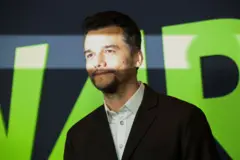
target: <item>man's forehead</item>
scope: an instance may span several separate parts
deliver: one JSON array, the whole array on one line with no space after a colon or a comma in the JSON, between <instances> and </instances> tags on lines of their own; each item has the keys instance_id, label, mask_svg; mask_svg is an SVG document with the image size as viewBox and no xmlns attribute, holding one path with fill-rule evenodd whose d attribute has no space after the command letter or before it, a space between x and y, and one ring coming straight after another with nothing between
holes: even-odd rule
<instances>
[{"instance_id":1,"label":"man's forehead","mask_svg":"<svg viewBox=\"0 0 240 160\"><path fill-rule=\"evenodd\" d=\"M107 30L101 31L103 30L93 30L95 31L91 31L86 35L84 43L84 48L87 49L91 49L93 47L97 47L109 45L121 45L121 44L123 41L123 36L122 32L110 32Z\"/></svg>"},{"instance_id":2,"label":"man's forehead","mask_svg":"<svg viewBox=\"0 0 240 160\"><path fill-rule=\"evenodd\" d=\"M93 30L89 31L88 34L122 34L123 33L123 29L121 27L115 26L108 26L110 27L106 27Z\"/></svg>"}]
</instances>

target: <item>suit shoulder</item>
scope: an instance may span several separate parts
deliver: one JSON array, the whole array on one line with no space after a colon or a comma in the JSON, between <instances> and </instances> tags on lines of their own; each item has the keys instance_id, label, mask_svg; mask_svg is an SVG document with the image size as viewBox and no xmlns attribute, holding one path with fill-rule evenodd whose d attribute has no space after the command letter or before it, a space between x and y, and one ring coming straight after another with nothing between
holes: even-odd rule
<instances>
[{"instance_id":1,"label":"suit shoulder","mask_svg":"<svg viewBox=\"0 0 240 160\"><path fill-rule=\"evenodd\" d=\"M204 116L204 114L202 110L197 106L196 105L178 98L173 96L163 94L159 93L158 92L159 102L160 107L162 107L166 110L167 110L173 114L174 114L179 117L183 116L184 117L189 117L193 114L198 114L196 115Z\"/></svg>"},{"instance_id":2,"label":"suit shoulder","mask_svg":"<svg viewBox=\"0 0 240 160\"><path fill-rule=\"evenodd\" d=\"M67 134L70 135L74 134L78 133L76 134L81 134L81 132L85 133L89 131L92 128L90 127L94 124L94 120L93 122L95 116L98 111L99 111L100 107L97 108L78 121L69 128L71 129L69 129Z\"/></svg>"},{"instance_id":3,"label":"suit shoulder","mask_svg":"<svg viewBox=\"0 0 240 160\"><path fill-rule=\"evenodd\" d=\"M164 120L170 124L174 124L179 126L187 126L189 123L200 122L204 124L207 123L207 119L204 113L200 108L193 104L175 97L167 95L161 94L159 94L158 107L158 115L162 117Z\"/></svg>"},{"instance_id":4,"label":"suit shoulder","mask_svg":"<svg viewBox=\"0 0 240 160\"><path fill-rule=\"evenodd\" d=\"M181 109L188 109L197 107L195 105L191 103L176 97L168 95L160 94L159 93L159 98L163 100L165 101L163 102L165 102L173 107L176 106L181 107Z\"/></svg>"}]
</instances>

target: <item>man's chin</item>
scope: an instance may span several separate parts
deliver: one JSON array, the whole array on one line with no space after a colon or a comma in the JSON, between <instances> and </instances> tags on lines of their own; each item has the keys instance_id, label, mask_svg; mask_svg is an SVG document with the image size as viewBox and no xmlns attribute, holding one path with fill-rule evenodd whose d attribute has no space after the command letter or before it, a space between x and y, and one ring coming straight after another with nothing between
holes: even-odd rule
<instances>
[{"instance_id":1,"label":"man's chin","mask_svg":"<svg viewBox=\"0 0 240 160\"><path fill-rule=\"evenodd\" d=\"M94 84L96 88L104 93L111 93L112 94L116 92L117 90L117 86L118 86L116 82L112 82L107 84L102 84L94 83Z\"/></svg>"}]
</instances>

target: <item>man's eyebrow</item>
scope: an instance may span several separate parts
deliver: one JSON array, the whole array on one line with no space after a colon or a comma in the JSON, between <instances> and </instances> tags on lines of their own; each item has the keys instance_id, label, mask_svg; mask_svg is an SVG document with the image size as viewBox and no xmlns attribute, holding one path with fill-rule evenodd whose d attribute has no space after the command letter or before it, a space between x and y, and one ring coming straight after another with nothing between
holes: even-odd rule
<instances>
[{"instance_id":1,"label":"man's eyebrow","mask_svg":"<svg viewBox=\"0 0 240 160\"><path fill-rule=\"evenodd\" d=\"M121 49L120 48L118 45L107 45L103 47L106 49L109 48Z\"/></svg>"},{"instance_id":2,"label":"man's eyebrow","mask_svg":"<svg viewBox=\"0 0 240 160\"><path fill-rule=\"evenodd\" d=\"M93 52L89 49L87 50L86 51L85 49L84 54L91 52Z\"/></svg>"},{"instance_id":3,"label":"man's eyebrow","mask_svg":"<svg viewBox=\"0 0 240 160\"><path fill-rule=\"evenodd\" d=\"M106 48L104 49L112 48L119 49L121 48L117 45L113 45L115 44L111 45L107 45L102 48ZM84 51L84 54L86 54L90 52L93 52L89 49L88 49Z\"/></svg>"}]
</instances>

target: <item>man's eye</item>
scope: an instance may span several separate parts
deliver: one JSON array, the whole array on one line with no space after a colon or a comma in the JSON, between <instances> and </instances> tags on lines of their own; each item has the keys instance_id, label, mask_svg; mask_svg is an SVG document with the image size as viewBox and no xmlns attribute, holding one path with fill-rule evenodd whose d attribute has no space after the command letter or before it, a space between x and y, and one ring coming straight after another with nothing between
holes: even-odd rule
<instances>
[{"instance_id":1,"label":"man's eye","mask_svg":"<svg viewBox=\"0 0 240 160\"><path fill-rule=\"evenodd\" d=\"M90 58L94 55L91 53L90 53L86 55L86 58Z\"/></svg>"},{"instance_id":2,"label":"man's eye","mask_svg":"<svg viewBox=\"0 0 240 160\"><path fill-rule=\"evenodd\" d=\"M110 49L106 50L105 49L105 53L115 53L115 51Z\"/></svg>"}]
</instances>

